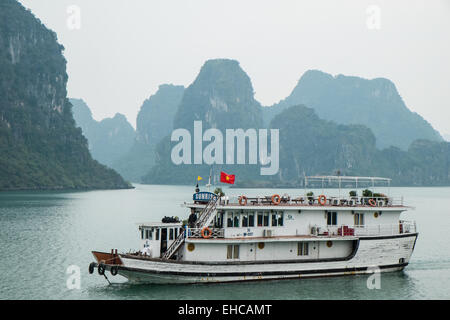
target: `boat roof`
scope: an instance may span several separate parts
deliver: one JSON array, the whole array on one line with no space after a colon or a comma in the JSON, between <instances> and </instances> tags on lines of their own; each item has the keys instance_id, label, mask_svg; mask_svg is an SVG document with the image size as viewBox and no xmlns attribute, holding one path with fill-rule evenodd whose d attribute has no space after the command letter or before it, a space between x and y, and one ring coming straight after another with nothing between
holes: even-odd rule
<instances>
[{"instance_id":1,"label":"boat roof","mask_svg":"<svg viewBox=\"0 0 450 320\"><path fill-rule=\"evenodd\" d=\"M136 224L143 227L177 227L182 226L182 222L172 223L154 222L142 222Z\"/></svg>"},{"instance_id":2,"label":"boat roof","mask_svg":"<svg viewBox=\"0 0 450 320\"><path fill-rule=\"evenodd\" d=\"M305 179L310 180L325 180L346 181L355 181L353 182L361 181L365 181L369 182L376 181L380 181L389 182L393 180L389 178L379 177L374 177L354 176L329 176L325 175L323 176L317 175L315 176L305 176Z\"/></svg>"}]
</instances>

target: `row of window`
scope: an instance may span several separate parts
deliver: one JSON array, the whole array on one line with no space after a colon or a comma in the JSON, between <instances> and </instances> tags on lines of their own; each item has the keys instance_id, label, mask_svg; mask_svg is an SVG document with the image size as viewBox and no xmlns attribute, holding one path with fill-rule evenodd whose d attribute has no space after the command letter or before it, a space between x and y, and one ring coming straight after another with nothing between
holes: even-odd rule
<instances>
[{"instance_id":1,"label":"row of window","mask_svg":"<svg viewBox=\"0 0 450 320\"><path fill-rule=\"evenodd\" d=\"M239 253L240 245L228 245L227 248L227 259L239 259ZM298 242L297 245L297 255L300 256L308 256L309 254L309 243L307 242Z\"/></svg>"},{"instance_id":2,"label":"row of window","mask_svg":"<svg viewBox=\"0 0 450 320\"><path fill-rule=\"evenodd\" d=\"M337 216L337 212L327 212L327 225L330 226L338 225ZM364 213L355 213L354 216L354 225L357 226L364 226Z\"/></svg>"},{"instance_id":3,"label":"row of window","mask_svg":"<svg viewBox=\"0 0 450 320\"><path fill-rule=\"evenodd\" d=\"M179 228L162 228L164 229L156 228L146 229L142 228L141 231L141 239L156 240L160 240L160 232L161 234L161 238L165 237L166 238L162 240L175 240L178 236L179 232ZM155 236L153 239L153 234L155 234ZM159 232L161 231L159 230L165 230L163 231Z\"/></svg>"},{"instance_id":4,"label":"row of window","mask_svg":"<svg viewBox=\"0 0 450 320\"><path fill-rule=\"evenodd\" d=\"M283 212L251 212L247 213L233 212L227 212L227 227L236 227L234 228L243 227L272 227L283 226L284 223L283 218Z\"/></svg>"}]
</instances>

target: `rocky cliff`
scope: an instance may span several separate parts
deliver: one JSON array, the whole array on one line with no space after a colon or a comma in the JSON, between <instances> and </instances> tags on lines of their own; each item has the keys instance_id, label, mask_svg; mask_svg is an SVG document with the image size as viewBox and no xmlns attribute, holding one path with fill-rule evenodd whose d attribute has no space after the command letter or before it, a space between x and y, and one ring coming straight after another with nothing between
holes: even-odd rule
<instances>
[{"instance_id":1,"label":"rocky cliff","mask_svg":"<svg viewBox=\"0 0 450 320\"><path fill-rule=\"evenodd\" d=\"M224 135L226 129L235 129L262 128L262 114L261 105L255 100L253 87L249 77L242 69L237 61L225 59L216 59L206 61L193 83L185 90L179 106L175 115L173 129L182 128L188 130L193 138L194 121L202 120L203 131L209 128L218 128ZM198 175L208 176L210 167L204 164L200 165L190 164L173 165L171 158L171 150L174 145L170 140L169 134L156 146L155 165L142 180L146 183L193 183ZM247 177L254 177L259 170L257 165L240 166L236 165L215 165L215 171L222 170L228 170Z\"/></svg>"},{"instance_id":2,"label":"rocky cliff","mask_svg":"<svg viewBox=\"0 0 450 320\"><path fill-rule=\"evenodd\" d=\"M174 116L181 101L184 91L184 87L170 84L164 84L159 86L158 91L143 102L137 118L136 138L130 150L118 160L113 163L113 168L117 170L128 180L136 182L141 182L141 178L149 171L154 164L155 160L155 153L156 146L160 143L163 138L171 133L173 129Z\"/></svg>"},{"instance_id":3,"label":"rocky cliff","mask_svg":"<svg viewBox=\"0 0 450 320\"><path fill-rule=\"evenodd\" d=\"M393 83L387 79L381 78L369 80L358 77L339 75L335 77L329 74L316 70L306 71L288 97L271 107L264 108L264 117L267 125L274 116L290 106L302 104L314 109L320 118L343 124L361 124L371 128L377 140L377 147L382 148L393 146L406 150L413 141L419 139L426 139L434 141L443 141L438 132L434 130L430 124L419 115L409 110L402 99Z\"/></svg>"},{"instance_id":4,"label":"rocky cliff","mask_svg":"<svg viewBox=\"0 0 450 320\"><path fill-rule=\"evenodd\" d=\"M134 129L124 115L118 113L112 118L106 118L100 121L93 119L91 111L85 102L80 99L69 99L73 106L73 115L77 126L81 128L84 136L88 139L89 149L93 158L99 162L115 169L113 164L127 154L131 148L135 140L136 134Z\"/></svg>"},{"instance_id":5,"label":"rocky cliff","mask_svg":"<svg viewBox=\"0 0 450 320\"><path fill-rule=\"evenodd\" d=\"M87 141L75 124L72 116L71 105L66 96L66 85L67 81L66 62L62 54L63 48L57 41L56 34L48 29L16 0L1 0L0 5L0 190L31 189L80 189L103 188L126 188L130 186L117 173L92 159L87 146Z\"/></svg>"}]
</instances>

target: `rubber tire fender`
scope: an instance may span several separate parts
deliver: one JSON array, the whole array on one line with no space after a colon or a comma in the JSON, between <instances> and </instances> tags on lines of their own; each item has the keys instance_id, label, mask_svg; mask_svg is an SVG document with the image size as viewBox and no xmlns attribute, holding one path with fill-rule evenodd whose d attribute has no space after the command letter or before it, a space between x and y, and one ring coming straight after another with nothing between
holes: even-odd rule
<instances>
[{"instance_id":1,"label":"rubber tire fender","mask_svg":"<svg viewBox=\"0 0 450 320\"><path fill-rule=\"evenodd\" d=\"M112 266L110 271L111 275L116 276L118 273L118 267L116 266Z\"/></svg>"},{"instance_id":2,"label":"rubber tire fender","mask_svg":"<svg viewBox=\"0 0 450 320\"><path fill-rule=\"evenodd\" d=\"M98 265L98 274L100 275L104 275L105 271L105 265L101 263L101 264Z\"/></svg>"},{"instance_id":3,"label":"rubber tire fender","mask_svg":"<svg viewBox=\"0 0 450 320\"><path fill-rule=\"evenodd\" d=\"M89 264L89 266L88 271L89 269L89 274L93 274L95 266L95 262L93 262Z\"/></svg>"}]
</instances>

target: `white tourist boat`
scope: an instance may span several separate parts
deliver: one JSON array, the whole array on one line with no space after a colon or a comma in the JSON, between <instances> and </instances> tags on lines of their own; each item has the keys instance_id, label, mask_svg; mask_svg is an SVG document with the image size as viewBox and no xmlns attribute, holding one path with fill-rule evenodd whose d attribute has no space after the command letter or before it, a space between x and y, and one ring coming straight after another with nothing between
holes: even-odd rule
<instances>
[{"instance_id":1,"label":"white tourist boat","mask_svg":"<svg viewBox=\"0 0 450 320\"><path fill-rule=\"evenodd\" d=\"M251 197L241 196L235 199L217 196L209 192L201 192L197 189L192 202L182 205L190 210L190 225L184 225L180 222L164 223L144 223L139 226L142 247L140 251L125 253L92 251L96 261L90 264L89 270L92 274L96 267L99 274L104 275L106 271L126 277L130 282L167 284L172 283L200 283L246 281L363 274L377 271L384 272L403 270L409 263L418 235L415 222L399 219L409 207L403 204L403 199L374 193L366 197L354 194L333 197L322 194L317 196L305 194L301 196L275 195L264 197ZM366 183L374 185L380 182L390 183L390 179L369 177L322 176L305 178L306 183L337 181L340 188L353 183L357 186Z\"/></svg>"}]
</instances>

